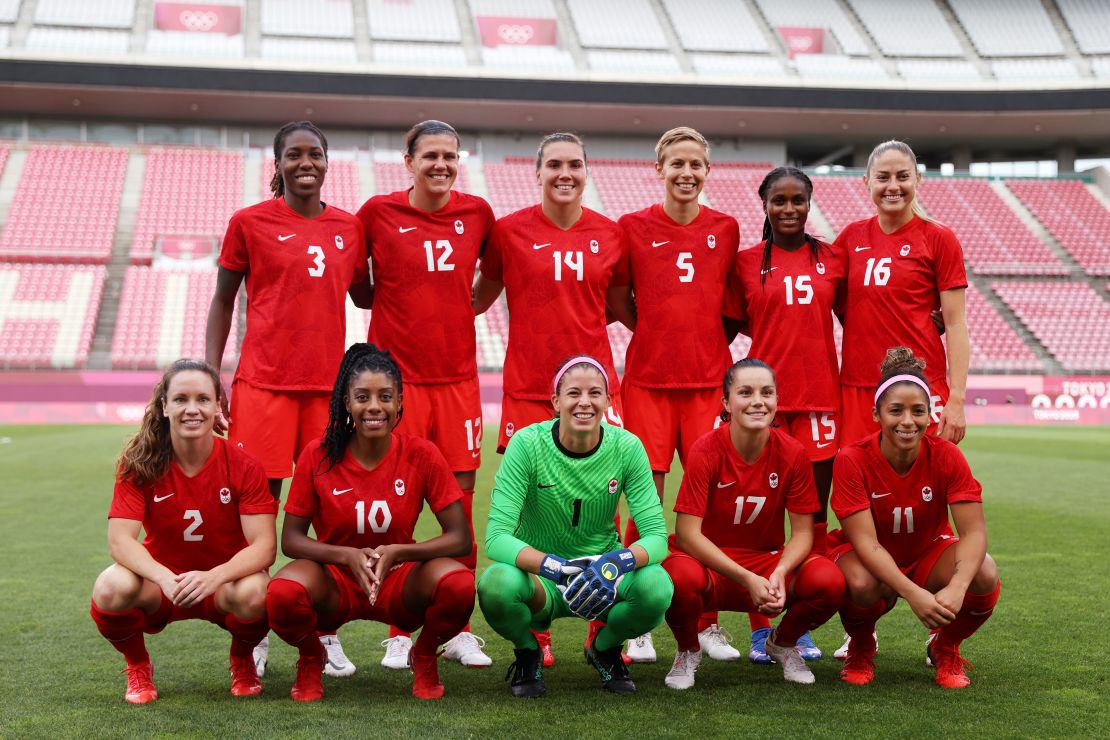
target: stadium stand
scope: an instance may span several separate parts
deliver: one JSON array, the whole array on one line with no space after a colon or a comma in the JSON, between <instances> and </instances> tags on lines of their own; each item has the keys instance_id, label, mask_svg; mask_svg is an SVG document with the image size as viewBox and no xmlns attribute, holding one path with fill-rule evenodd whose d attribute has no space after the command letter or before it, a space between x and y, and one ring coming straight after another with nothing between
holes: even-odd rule
<instances>
[{"instance_id":1,"label":"stadium stand","mask_svg":"<svg viewBox=\"0 0 1110 740\"><path fill-rule=\"evenodd\" d=\"M859 81L875 80L880 81L890 79L886 71L878 60L834 54L798 54L793 61L801 77L836 79L851 79Z\"/></svg>"},{"instance_id":2,"label":"stadium stand","mask_svg":"<svg viewBox=\"0 0 1110 740\"><path fill-rule=\"evenodd\" d=\"M498 218L539 202L541 194L536 181L534 161L523 157L509 157L502 163L486 162L483 167L490 198L490 204Z\"/></svg>"},{"instance_id":3,"label":"stadium stand","mask_svg":"<svg viewBox=\"0 0 1110 740\"><path fill-rule=\"evenodd\" d=\"M163 56L208 59L217 59L224 58L237 59L245 57L243 34L234 35L219 33L200 33L185 31L152 29L148 32L146 49L149 54L156 56Z\"/></svg>"},{"instance_id":4,"label":"stadium stand","mask_svg":"<svg viewBox=\"0 0 1110 740\"><path fill-rule=\"evenodd\" d=\"M795 0L789 3L784 3L779 0L757 0L758 6L773 28L805 26L823 28L833 37L842 51L849 55L866 55L870 53L867 43L859 34L836 0Z\"/></svg>"},{"instance_id":5,"label":"stadium stand","mask_svg":"<svg viewBox=\"0 0 1110 740\"><path fill-rule=\"evenodd\" d=\"M1008 186L1089 275L1110 275L1110 211L1088 191L1084 183L1076 180L1011 180L1004 181Z\"/></svg>"},{"instance_id":6,"label":"stadium stand","mask_svg":"<svg viewBox=\"0 0 1110 740\"><path fill-rule=\"evenodd\" d=\"M994 282L991 287L1036 338L1068 372L1085 372L1103 370L1110 366L1110 333L1106 329L1110 324L1110 305L1089 285L1068 281L1041 282Z\"/></svg>"},{"instance_id":7,"label":"stadium stand","mask_svg":"<svg viewBox=\"0 0 1110 740\"><path fill-rule=\"evenodd\" d=\"M0 23L15 23L18 19L19 11L22 0L0 0Z\"/></svg>"},{"instance_id":8,"label":"stadium stand","mask_svg":"<svg viewBox=\"0 0 1110 740\"><path fill-rule=\"evenodd\" d=\"M406 190L412 186L412 176L402 163L377 161L374 165L376 195ZM461 165L453 189L463 192L470 192L466 165Z\"/></svg>"},{"instance_id":9,"label":"stadium stand","mask_svg":"<svg viewBox=\"0 0 1110 740\"><path fill-rule=\"evenodd\" d=\"M477 16L511 17L534 18L556 18L557 16L553 0L468 0L472 15Z\"/></svg>"},{"instance_id":10,"label":"stadium stand","mask_svg":"<svg viewBox=\"0 0 1110 740\"><path fill-rule=\"evenodd\" d=\"M1080 51L1085 54L1110 53L1110 25L1107 21L1107 13L1110 9L1105 0L1056 0L1056 4L1073 36Z\"/></svg>"},{"instance_id":11,"label":"stadium stand","mask_svg":"<svg viewBox=\"0 0 1110 740\"><path fill-rule=\"evenodd\" d=\"M569 51L550 46L513 46L504 45L495 47L482 47L481 52L483 64L487 68L518 72L547 72L554 73L575 71L576 67L574 57Z\"/></svg>"},{"instance_id":12,"label":"stadium stand","mask_svg":"<svg viewBox=\"0 0 1110 740\"><path fill-rule=\"evenodd\" d=\"M111 365L116 368L163 367L181 357L203 357L205 346L205 318L215 288L216 270L190 271L157 270L141 266L129 266L125 274L111 351ZM223 360L224 367L232 364L237 356L238 340L238 311L236 307Z\"/></svg>"},{"instance_id":13,"label":"stadium stand","mask_svg":"<svg viewBox=\"0 0 1110 740\"><path fill-rule=\"evenodd\" d=\"M785 73L783 67L779 60L771 56L747 54L743 55L716 53L690 53L688 57L695 71L700 75L736 78L737 77L782 77Z\"/></svg>"},{"instance_id":14,"label":"stadium stand","mask_svg":"<svg viewBox=\"0 0 1110 740\"><path fill-rule=\"evenodd\" d=\"M1021 82L1048 81L1067 81L1079 79L1080 75L1072 61L1067 59L1006 59L991 62L990 67L995 77L1000 81Z\"/></svg>"},{"instance_id":15,"label":"stadium stand","mask_svg":"<svg viewBox=\"0 0 1110 740\"><path fill-rule=\"evenodd\" d=\"M624 75L669 75L681 73L677 59L672 54L664 52L609 50L588 50L587 57L590 69L601 72L615 72Z\"/></svg>"},{"instance_id":16,"label":"stadium stand","mask_svg":"<svg viewBox=\"0 0 1110 740\"><path fill-rule=\"evenodd\" d=\"M11 33L11 27L7 26L0 26L0 48L6 48L9 46Z\"/></svg>"},{"instance_id":17,"label":"stadium stand","mask_svg":"<svg viewBox=\"0 0 1110 740\"><path fill-rule=\"evenodd\" d=\"M1110 78L1110 57L1095 57L1090 60L1092 71L1096 77L1103 78Z\"/></svg>"},{"instance_id":18,"label":"stadium stand","mask_svg":"<svg viewBox=\"0 0 1110 740\"><path fill-rule=\"evenodd\" d=\"M757 21L751 13L747 5L729 0L664 0L663 4L683 48L692 51L749 52L769 52L769 45Z\"/></svg>"},{"instance_id":19,"label":"stadium stand","mask_svg":"<svg viewBox=\"0 0 1110 740\"><path fill-rule=\"evenodd\" d=\"M508 319L507 310L503 298L499 298L484 314L476 317L477 361L480 369L491 370L500 370L504 364L508 333Z\"/></svg>"},{"instance_id":20,"label":"stadium stand","mask_svg":"<svg viewBox=\"0 0 1110 740\"><path fill-rule=\"evenodd\" d=\"M962 60L934 59L924 60L900 59L895 61L895 65L900 75L905 79L915 81L947 82L976 81L983 79L978 70L970 61Z\"/></svg>"},{"instance_id":21,"label":"stadium stand","mask_svg":"<svg viewBox=\"0 0 1110 740\"><path fill-rule=\"evenodd\" d=\"M353 41L346 40L264 37L261 41L261 56L266 59L280 60L302 64L309 59L312 63L335 64L354 64L358 62L357 52Z\"/></svg>"},{"instance_id":22,"label":"stadium stand","mask_svg":"<svg viewBox=\"0 0 1110 740\"><path fill-rule=\"evenodd\" d=\"M80 368L87 362L95 327L106 271L104 266L0 264L0 361L6 368Z\"/></svg>"},{"instance_id":23,"label":"stadium stand","mask_svg":"<svg viewBox=\"0 0 1110 740\"><path fill-rule=\"evenodd\" d=\"M662 28L650 5L636 0L609 0L603 3L592 0L566 0L580 42L583 47L619 49L667 49L667 42Z\"/></svg>"},{"instance_id":24,"label":"stadium stand","mask_svg":"<svg viewBox=\"0 0 1110 740\"><path fill-rule=\"evenodd\" d=\"M148 152L133 240L130 254L132 263L145 264L150 262L156 238L161 235L174 235L222 238L231 214L240 207L243 196L243 154L238 151L221 151L201 149L153 149ZM204 188L187 186L197 182L205 182Z\"/></svg>"},{"instance_id":25,"label":"stadium stand","mask_svg":"<svg viewBox=\"0 0 1110 740\"><path fill-rule=\"evenodd\" d=\"M134 18L135 0L83 0L76 2L69 0L37 0L34 15L34 23L38 25L54 25L84 27L119 28L131 28Z\"/></svg>"},{"instance_id":26,"label":"stadium stand","mask_svg":"<svg viewBox=\"0 0 1110 740\"><path fill-rule=\"evenodd\" d=\"M861 179L857 177L815 176L811 178L814 185L814 199L834 232L833 237L851 222L874 215L875 209Z\"/></svg>"},{"instance_id":27,"label":"stadium stand","mask_svg":"<svg viewBox=\"0 0 1110 740\"><path fill-rule=\"evenodd\" d=\"M457 68L467 66L467 59L463 46L456 44L418 43L374 43L373 48L374 60L379 63L407 66Z\"/></svg>"},{"instance_id":28,"label":"stadium stand","mask_svg":"<svg viewBox=\"0 0 1110 740\"><path fill-rule=\"evenodd\" d=\"M321 195L323 201L352 213L357 211L364 201L360 192L357 161L337 158L333 151L328 163L328 169ZM260 169L260 200L266 200L274 196L269 186L274 173L274 160L264 155Z\"/></svg>"},{"instance_id":29,"label":"stadium stand","mask_svg":"<svg viewBox=\"0 0 1110 740\"><path fill-rule=\"evenodd\" d=\"M606 214L615 220L624 214L640 210L660 201L662 189L652 161L626 160L604 160L599 159L590 162L590 171L602 201Z\"/></svg>"},{"instance_id":30,"label":"stadium stand","mask_svg":"<svg viewBox=\"0 0 1110 740\"><path fill-rule=\"evenodd\" d=\"M907 57L961 57L965 54L958 40L933 0L902 0L894 4L886 0L847 0L849 4L866 27L882 53L888 56ZM907 29L913 29L913 33L906 33Z\"/></svg>"},{"instance_id":31,"label":"stadium stand","mask_svg":"<svg viewBox=\"0 0 1110 740\"><path fill-rule=\"evenodd\" d=\"M261 33L265 35L340 38L352 38L354 33L351 0L328 0L312 3L310 11L302 0L261 0Z\"/></svg>"},{"instance_id":32,"label":"stadium stand","mask_svg":"<svg viewBox=\"0 0 1110 740\"><path fill-rule=\"evenodd\" d=\"M1008 0L1003 13L997 4L978 0L949 0L950 6L980 55L991 57L1010 56L1041 56L1062 55L1064 51L1063 45L1045 10L1041 0Z\"/></svg>"},{"instance_id":33,"label":"stadium stand","mask_svg":"<svg viewBox=\"0 0 1110 740\"><path fill-rule=\"evenodd\" d=\"M127 54L130 41L130 32L87 28L70 28L36 27L29 30L25 43L26 48L41 51L60 52L77 55L86 54L105 54L122 56Z\"/></svg>"},{"instance_id":34,"label":"stadium stand","mask_svg":"<svg viewBox=\"0 0 1110 740\"><path fill-rule=\"evenodd\" d=\"M0 242L0 258L42 262L75 262L106 263L111 254L128 158L127 149L86 146L39 145L29 151Z\"/></svg>"},{"instance_id":35,"label":"stadium stand","mask_svg":"<svg viewBox=\"0 0 1110 740\"><path fill-rule=\"evenodd\" d=\"M1012 329L974 285L969 285L965 293L970 345L970 369L975 372L1045 372L1045 367L1017 333Z\"/></svg>"},{"instance_id":36,"label":"stadium stand","mask_svg":"<svg viewBox=\"0 0 1110 740\"><path fill-rule=\"evenodd\" d=\"M401 2L386 0L366 0L370 35L372 39L389 40L442 42L460 42L461 36L454 0L408 0Z\"/></svg>"},{"instance_id":37,"label":"stadium stand","mask_svg":"<svg viewBox=\"0 0 1110 740\"><path fill-rule=\"evenodd\" d=\"M738 166L725 163L718 163L713 166L704 191L712 207L724 212L737 219L740 229L740 242L741 248L749 246L761 238L765 216L758 194L758 187L766 173L771 168L770 164L753 164L753 166Z\"/></svg>"}]
</instances>

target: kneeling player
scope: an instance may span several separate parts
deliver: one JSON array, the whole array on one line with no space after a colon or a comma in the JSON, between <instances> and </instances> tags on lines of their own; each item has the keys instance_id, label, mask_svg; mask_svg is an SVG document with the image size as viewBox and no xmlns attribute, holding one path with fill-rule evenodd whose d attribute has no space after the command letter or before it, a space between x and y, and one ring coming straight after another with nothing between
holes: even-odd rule
<instances>
[{"instance_id":1,"label":"kneeling player","mask_svg":"<svg viewBox=\"0 0 1110 740\"><path fill-rule=\"evenodd\" d=\"M662 563L674 583L674 600L665 617L678 642L678 653L664 684L673 689L691 688L702 656L698 639L698 620L703 611L729 610L773 615L787 609L779 625L766 641L766 653L782 666L786 681L809 684L815 681L796 644L802 635L826 622L842 606L845 581L831 560L810 552L813 541L813 514L819 506L811 467L803 445L781 430L771 427L777 405L776 379L770 367L758 359L748 358L735 363L725 374L723 403L728 423L700 438L692 448L675 507L677 551ZM784 518L788 513L791 534L784 546Z\"/></svg>"},{"instance_id":2,"label":"kneeling player","mask_svg":"<svg viewBox=\"0 0 1110 740\"><path fill-rule=\"evenodd\" d=\"M321 700L324 648L315 635L332 632L353 619L373 619L411 632L424 625L409 657L415 675L412 694L420 699L438 699L445 693L437 672L437 648L458 634L468 621L474 605L474 575L454 558L469 554L472 540L460 500L462 494L442 454L427 440L393 432L402 414L402 374L388 352L365 343L353 345L345 354L332 395L325 436L307 447L297 463L287 505L282 538L282 551L295 560L276 573L265 594L273 631L300 651L291 697L298 701ZM444 534L423 542L414 542L413 531L425 500L436 515ZM310 523L317 539L307 536Z\"/></svg>"},{"instance_id":3,"label":"kneeling player","mask_svg":"<svg viewBox=\"0 0 1110 740\"><path fill-rule=\"evenodd\" d=\"M159 633L168 623L186 619L206 619L231 632L231 694L250 697L262 691L251 653L268 631L264 603L268 566L274 562L276 501L271 497L262 467L240 449L213 435L213 425L223 400L220 379L213 368L198 360L178 360L169 368L155 388L139 430L121 453L108 525L109 550L115 563L100 574L93 588L91 615L100 632L126 658L128 678L126 701L140 705L158 698L143 633ZM141 544L137 539L141 527L147 534Z\"/></svg>"},{"instance_id":4,"label":"kneeling player","mask_svg":"<svg viewBox=\"0 0 1110 740\"><path fill-rule=\"evenodd\" d=\"M514 644L511 689L514 696L532 698L544 695L542 656L533 630L546 631L554 618L573 616L606 622L585 648L586 660L596 668L606 689L617 694L632 694L636 688L621 657L622 641L643 634L660 624L671 599L672 583L658 563L666 553L666 529L646 453L638 438L618 427L601 423L609 404L608 377L603 365L592 357L578 356L565 363L555 376L552 402L557 418L521 429L511 438L494 484L485 546L493 564L483 573L478 586L479 603L491 628ZM622 489L640 531L639 539L622 550L614 517Z\"/></svg>"},{"instance_id":5,"label":"kneeling player","mask_svg":"<svg viewBox=\"0 0 1110 740\"><path fill-rule=\"evenodd\" d=\"M842 450L835 463L832 508L841 522L847 541L830 552L845 577L848 592L840 615L851 640L841 678L848 683L864 685L874 679L874 629L877 619L891 609L899 596L906 599L917 618L934 633L927 644L927 662L936 667L936 684L946 688L965 688L970 682L965 670L971 665L960 656L959 645L990 617L1001 590L996 564L987 553L987 534L982 508L982 489L955 443L925 434L930 422L930 389L924 374L924 364L903 346L889 350L882 365L873 414L881 431ZM955 537L949 524L950 513L960 537Z\"/></svg>"}]
</instances>

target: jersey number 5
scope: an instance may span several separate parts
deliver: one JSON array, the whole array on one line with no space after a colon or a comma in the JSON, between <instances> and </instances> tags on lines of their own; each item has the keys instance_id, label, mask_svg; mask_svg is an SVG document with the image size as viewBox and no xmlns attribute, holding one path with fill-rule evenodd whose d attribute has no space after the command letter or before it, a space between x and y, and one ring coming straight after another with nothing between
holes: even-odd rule
<instances>
[{"instance_id":1,"label":"jersey number 5","mask_svg":"<svg viewBox=\"0 0 1110 740\"><path fill-rule=\"evenodd\" d=\"M388 531L392 518L387 502L383 500L376 500L371 503L369 513L366 510L366 502L360 500L355 504L356 516L356 530L358 534L365 534L365 524L369 524L371 531L375 533L384 533Z\"/></svg>"}]
</instances>

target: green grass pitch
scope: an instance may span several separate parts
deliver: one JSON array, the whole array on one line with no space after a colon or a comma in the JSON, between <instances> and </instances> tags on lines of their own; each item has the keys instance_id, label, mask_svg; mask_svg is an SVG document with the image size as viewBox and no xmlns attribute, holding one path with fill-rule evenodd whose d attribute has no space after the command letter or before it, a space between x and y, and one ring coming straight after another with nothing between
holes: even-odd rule
<instances>
[{"instance_id":1,"label":"green grass pitch","mask_svg":"<svg viewBox=\"0 0 1110 740\"><path fill-rule=\"evenodd\" d=\"M903 604L881 622L877 680L869 687L850 687L836 680L839 664L829 657L815 664L816 686L786 685L778 667L703 661L695 688L679 694L662 686L675 646L665 625L654 632L660 663L632 668L639 691L633 698L606 695L580 652L586 625L568 619L555 623L556 667L547 671L548 697L539 703L511 699L503 677L512 655L509 645L494 635L476 610L473 631L485 637L495 666L478 671L447 663L441 670L448 696L440 702L419 702L409 695L411 675L379 667L384 625L357 622L342 629L344 647L359 669L351 679L325 679L326 700L304 707L287 699L295 662L292 649L274 638L262 698L236 701L228 694L227 635L208 623L183 622L148 640L161 699L141 708L124 704L123 659L99 636L87 613L91 583L107 564L105 515L111 495L113 461L130 429L122 427L0 427L0 538L4 572L0 579L0 737L189 736L193 737L496 736L553 737L803 735L866 737L1017 736L1109 736L1110 642L1101 619L1106 610L1110 532L1110 428L975 427L963 447L984 486L991 552L1000 565L1004 588L992 621L965 645L964 653L975 665L971 689L948 693L936 687L922 661L925 631ZM481 541L490 487L498 459L488 444L474 507ZM829 655L840 644L841 630L835 619L814 636ZM747 644L747 618L727 613L722 620L742 648ZM677 467L668 480L668 510L678 482ZM422 519L421 533L431 532L435 522Z\"/></svg>"}]
</instances>

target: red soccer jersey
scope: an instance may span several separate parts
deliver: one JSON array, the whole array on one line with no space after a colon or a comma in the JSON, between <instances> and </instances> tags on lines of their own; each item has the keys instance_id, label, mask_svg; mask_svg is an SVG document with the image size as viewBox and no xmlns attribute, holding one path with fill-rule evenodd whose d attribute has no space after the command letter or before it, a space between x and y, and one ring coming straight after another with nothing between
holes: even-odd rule
<instances>
[{"instance_id":1,"label":"red soccer jersey","mask_svg":"<svg viewBox=\"0 0 1110 740\"><path fill-rule=\"evenodd\" d=\"M842 385L872 387L879 381L879 369L887 349L896 346L907 346L926 363L926 373L930 382L945 381L947 360L941 339L930 317L930 312L939 307L939 293L951 289L965 288L967 284L962 248L953 232L944 226L915 217L906 225L889 235L882 232L876 216L849 224L836 239L836 246L844 252L848 267L844 313L845 318L841 378Z\"/></svg>"},{"instance_id":2,"label":"red soccer jersey","mask_svg":"<svg viewBox=\"0 0 1110 740\"><path fill-rule=\"evenodd\" d=\"M480 197L452 191L447 206L432 214L409 205L409 190L373 197L356 214L362 224L373 268L374 298L368 341L390 350L399 364L406 382L425 383L447 383L477 376L475 331L471 292L476 263L495 217L489 205Z\"/></svg>"},{"instance_id":3,"label":"red soccer jersey","mask_svg":"<svg viewBox=\"0 0 1110 740\"><path fill-rule=\"evenodd\" d=\"M194 570L209 570L228 561L247 545L240 521L240 515L277 514L277 503L270 494L266 477L260 464L243 450L217 437L211 454L199 472L189 478L175 461L154 484L141 487L127 479L117 478L108 517L140 521L146 534L143 544L155 560L176 573Z\"/></svg>"},{"instance_id":4,"label":"red soccer jersey","mask_svg":"<svg viewBox=\"0 0 1110 740\"><path fill-rule=\"evenodd\" d=\"M777 429L772 428L768 443L755 463L750 465L737 453L732 443L728 425L723 425L698 439L691 450L673 511L703 518L702 533L728 555L735 558L747 552L770 552L783 549L785 541L785 520L787 511L810 515L820 509L810 463L801 443Z\"/></svg>"},{"instance_id":5,"label":"red soccer jersey","mask_svg":"<svg viewBox=\"0 0 1110 740\"><path fill-rule=\"evenodd\" d=\"M317 219L304 218L286 205L283 198L275 198L241 210L232 216L220 251L219 266L246 274L247 294L247 326L236 376L257 387L278 390L332 390L345 347L345 298L351 284L364 280L369 272L361 226L351 214L328 205Z\"/></svg>"},{"instance_id":6,"label":"red soccer jersey","mask_svg":"<svg viewBox=\"0 0 1110 740\"><path fill-rule=\"evenodd\" d=\"M610 392L620 391L606 328L605 301L609 284L628 285L625 241L618 224L585 207L579 221L566 232L545 217L540 204L503 217L493 226L480 267L483 276L504 283L510 318L508 345L504 368L504 393L520 399L549 400L552 394L551 380L562 362L576 354L589 354L603 363L609 376Z\"/></svg>"},{"instance_id":7,"label":"red soccer jersey","mask_svg":"<svg viewBox=\"0 0 1110 740\"><path fill-rule=\"evenodd\" d=\"M833 309L838 289L843 283L846 268L840 251L821 243L818 259L814 262L808 244L795 251L772 248L770 264L764 276L762 265L764 242L738 252L726 302L725 313L747 323L752 342L748 355L765 361L774 369L778 384L781 411L835 410L839 408L840 383L833 329Z\"/></svg>"},{"instance_id":8,"label":"red soccer jersey","mask_svg":"<svg viewBox=\"0 0 1110 740\"><path fill-rule=\"evenodd\" d=\"M311 519L317 539L328 544L360 548L372 548L381 545L414 543L413 532L425 500L433 512L438 512L461 498L461 492L442 454L432 443L417 437L394 433L389 451L374 470L368 471L347 452L341 462L325 472L328 464L319 440L310 442L298 460L285 509L286 513Z\"/></svg>"},{"instance_id":9,"label":"red soccer jersey","mask_svg":"<svg viewBox=\"0 0 1110 740\"><path fill-rule=\"evenodd\" d=\"M880 433L875 433L841 450L834 463L834 481L831 506L838 519L842 520L858 512L870 509L879 542L902 568L917 560L939 535L951 535L948 506L955 502L982 502L982 487L972 474L964 456L955 444L934 436L924 436L918 456L909 472L904 476L897 474L882 454L879 445Z\"/></svg>"},{"instance_id":10,"label":"red soccer jersey","mask_svg":"<svg viewBox=\"0 0 1110 740\"><path fill-rule=\"evenodd\" d=\"M731 360L721 322L721 302L726 280L739 244L738 224L734 218L704 206L689 225L679 225L657 204L638 212L624 215L619 221L628 245L629 273L635 294L637 317L636 329L628 347L624 380L639 386L654 388L704 388L718 386Z\"/></svg>"}]
</instances>

